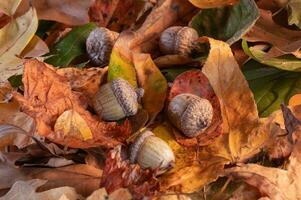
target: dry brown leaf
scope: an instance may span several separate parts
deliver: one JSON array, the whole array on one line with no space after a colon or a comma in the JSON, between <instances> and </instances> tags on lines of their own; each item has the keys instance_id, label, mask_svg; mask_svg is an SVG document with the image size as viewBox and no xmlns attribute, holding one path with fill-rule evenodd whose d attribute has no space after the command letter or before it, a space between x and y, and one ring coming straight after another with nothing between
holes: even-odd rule
<instances>
[{"instance_id":1,"label":"dry brown leaf","mask_svg":"<svg viewBox=\"0 0 301 200\"><path fill-rule=\"evenodd\" d=\"M122 125L120 126L115 123L108 123L100 121L96 117L91 115L85 108L86 103L81 93L73 92L67 78L59 75L55 71L51 66L47 66L42 62L35 60L30 60L25 63L23 79L24 87L24 96L16 92L15 91L14 96L19 102L23 111L35 119L38 134L46 137L54 142L72 147L83 148L97 146L112 147L124 141L129 136L130 132L129 122L127 121ZM71 109L75 111L84 119L91 130L93 135L93 139L83 141L77 137L73 137L70 135L64 136L63 132L53 132L54 125L58 117L65 111Z\"/></svg>"},{"instance_id":2,"label":"dry brown leaf","mask_svg":"<svg viewBox=\"0 0 301 200\"><path fill-rule=\"evenodd\" d=\"M240 164L239 166L227 169L225 173L228 176L245 181L248 184L257 188L260 192L262 197L267 197L271 199L284 200L296 200L301 199L301 183L301 176L300 172L301 168L301 140L298 140L291 155L289 159L289 163L286 170L282 169L266 167L260 165L254 164Z\"/></svg>"},{"instance_id":3,"label":"dry brown leaf","mask_svg":"<svg viewBox=\"0 0 301 200\"><path fill-rule=\"evenodd\" d=\"M293 53L296 57L301 58L301 53L300 49L301 43L301 31L296 31L287 29L275 23L272 18L272 12L265 10L260 10L260 17L252 28L244 37L247 40L253 42L266 42L274 46L268 52L265 56L266 59L280 56L286 54Z\"/></svg>"},{"instance_id":4,"label":"dry brown leaf","mask_svg":"<svg viewBox=\"0 0 301 200\"><path fill-rule=\"evenodd\" d=\"M72 67L68 67L70 68L61 68L56 71L59 75L66 77L70 83L72 90L77 91L83 93L84 96L88 97L88 99L91 106L92 104L92 100L98 90L100 86L105 80L107 73L107 68L88 68L80 69Z\"/></svg>"},{"instance_id":5,"label":"dry brown leaf","mask_svg":"<svg viewBox=\"0 0 301 200\"><path fill-rule=\"evenodd\" d=\"M91 4L91 0L83 0L85 1L79 0L24 0L22 4L21 3L22 8L17 8L21 10L26 10L26 9L29 5L33 5L37 11L37 14L39 19L56 21L64 24L71 25L82 25L89 22L89 20L88 11Z\"/></svg>"},{"instance_id":6,"label":"dry brown leaf","mask_svg":"<svg viewBox=\"0 0 301 200\"><path fill-rule=\"evenodd\" d=\"M21 53L20 56L24 58L28 58L37 57L41 56L49 52L49 49L46 43L40 38L36 35L34 35L30 42L28 44L25 48Z\"/></svg>"},{"instance_id":7,"label":"dry brown leaf","mask_svg":"<svg viewBox=\"0 0 301 200\"><path fill-rule=\"evenodd\" d=\"M107 1L105 0L94 0L93 4L90 6L89 11L89 16L91 21L96 22L97 22L99 26L106 27L111 19L113 15L116 8L120 1L118 0Z\"/></svg>"},{"instance_id":8,"label":"dry brown leaf","mask_svg":"<svg viewBox=\"0 0 301 200\"><path fill-rule=\"evenodd\" d=\"M47 182L46 180L36 179L32 179L34 180L24 181L16 181L10 190L5 196L1 197L0 196L0 200L20 200L25 198L28 199L48 200L51 199L59 199L63 197L63 196L69 200L76 200L81 199L80 195L77 194L74 188L68 187L63 187L57 188L42 192L36 192L36 189L43 185Z\"/></svg>"},{"instance_id":9,"label":"dry brown leaf","mask_svg":"<svg viewBox=\"0 0 301 200\"><path fill-rule=\"evenodd\" d=\"M175 167L170 171L159 178L160 182L160 191L164 192L168 191L189 193L197 191L205 185L217 179L217 177L221 174L225 164L229 163L229 159L227 157L228 152L223 152L222 148L218 147L224 142L219 140L224 138L219 138L214 144L216 143L215 150L211 151L213 147L207 151L205 147L203 151L199 152L197 148L185 147L180 145L175 139L172 132L170 125L166 124L162 124L154 129L153 131L155 135L165 140L172 149L175 155L176 159Z\"/></svg>"},{"instance_id":10,"label":"dry brown leaf","mask_svg":"<svg viewBox=\"0 0 301 200\"><path fill-rule=\"evenodd\" d=\"M181 55L166 55L159 57L155 59L154 58L154 63L160 68L175 67L173 66L182 65L186 65L194 63L193 59L187 56Z\"/></svg>"},{"instance_id":11,"label":"dry brown leaf","mask_svg":"<svg viewBox=\"0 0 301 200\"><path fill-rule=\"evenodd\" d=\"M133 199L132 196L127 189L121 188L117 190L116 190L110 194L107 194L107 193L104 187L93 192L87 199L88 200L118 200L122 197L123 200L129 200Z\"/></svg>"},{"instance_id":12,"label":"dry brown leaf","mask_svg":"<svg viewBox=\"0 0 301 200\"><path fill-rule=\"evenodd\" d=\"M11 187L15 182L20 180L41 179L47 180L47 183L40 187L38 191L43 191L59 187L67 186L75 188L78 193L84 196L89 196L91 193L99 188L102 172L102 170L96 168L85 164L79 164L56 168L34 167L15 167L14 162L24 155L24 154L13 156L9 153L8 155L2 155L0 165L0 189L6 189Z\"/></svg>"},{"instance_id":13,"label":"dry brown leaf","mask_svg":"<svg viewBox=\"0 0 301 200\"><path fill-rule=\"evenodd\" d=\"M122 148L122 146L118 146L109 152L106 157L106 161L101 182L101 186L106 188L109 194L120 188L128 188L131 193L132 193L134 198L141 198L145 196L153 196L158 189L158 183L154 176L154 171L147 169L145 170L141 169L139 165L135 164L130 164L130 163L126 156L126 152Z\"/></svg>"}]
</instances>

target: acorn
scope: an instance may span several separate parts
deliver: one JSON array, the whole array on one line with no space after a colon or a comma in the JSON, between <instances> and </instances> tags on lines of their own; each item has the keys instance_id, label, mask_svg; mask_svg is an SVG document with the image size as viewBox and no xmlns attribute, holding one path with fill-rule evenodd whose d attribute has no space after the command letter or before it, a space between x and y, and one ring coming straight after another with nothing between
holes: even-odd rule
<instances>
[{"instance_id":1,"label":"acorn","mask_svg":"<svg viewBox=\"0 0 301 200\"><path fill-rule=\"evenodd\" d=\"M138 163L140 167L144 169L148 168L153 169L157 169L159 174L163 173L167 170L173 167L175 162L175 158L174 154L172 150L166 142L160 138L155 136L151 131L145 130L138 136L130 147L130 163Z\"/></svg>"},{"instance_id":2,"label":"acorn","mask_svg":"<svg viewBox=\"0 0 301 200\"><path fill-rule=\"evenodd\" d=\"M189 55L193 49L194 47L194 41L198 38L198 34L196 30L192 28L188 27L174 26L163 31L160 37L159 45L160 49L163 54L172 54Z\"/></svg>"},{"instance_id":3,"label":"acorn","mask_svg":"<svg viewBox=\"0 0 301 200\"><path fill-rule=\"evenodd\" d=\"M115 32L103 27L99 27L99 28L94 29L89 35L86 41L86 50L90 59L93 64L101 66L105 66L109 61L111 52L115 42L116 41L119 34L119 33Z\"/></svg>"},{"instance_id":4,"label":"acorn","mask_svg":"<svg viewBox=\"0 0 301 200\"><path fill-rule=\"evenodd\" d=\"M93 103L94 104L94 108L97 113L103 120L110 121L115 121L126 117L135 115L138 111L139 103L141 97L143 96L144 90L140 88L134 89L132 85L127 81L121 78L117 78L112 81L102 85L95 95Z\"/></svg>"},{"instance_id":5,"label":"acorn","mask_svg":"<svg viewBox=\"0 0 301 200\"><path fill-rule=\"evenodd\" d=\"M184 93L174 97L169 104L168 107L167 113L170 120L178 129L182 131L184 135L191 138L197 136L202 133L210 126L213 116L213 108L211 104L208 100L192 94Z\"/></svg>"}]
</instances>

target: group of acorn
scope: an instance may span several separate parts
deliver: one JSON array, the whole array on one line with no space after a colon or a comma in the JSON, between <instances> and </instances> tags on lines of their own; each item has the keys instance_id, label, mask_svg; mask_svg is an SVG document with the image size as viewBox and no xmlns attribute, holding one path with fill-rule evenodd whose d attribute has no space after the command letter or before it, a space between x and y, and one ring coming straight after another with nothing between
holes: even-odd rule
<instances>
[{"instance_id":1,"label":"group of acorn","mask_svg":"<svg viewBox=\"0 0 301 200\"><path fill-rule=\"evenodd\" d=\"M136 89L127 81L121 78L117 78L101 86L95 95L94 104L94 109L102 120L107 121L116 121L137 114L140 101L143 95L143 89L140 88ZM213 116L213 109L211 103L207 100L192 94L184 93L174 97L169 103L167 111L168 117L172 124L178 128L184 135L190 138L195 137L202 133L210 126ZM173 151L165 141L158 137L156 137L152 131L146 129L139 134L131 145L129 153L130 162L139 164L141 168L146 169L146 168L155 169L161 174L174 166L175 158ZM175 26L168 28L162 32L159 41L159 47L161 52L165 55L174 54L189 55L194 47L193 46L194 41L198 38L198 34L193 28L187 27ZM103 66L107 65L115 42L119 34L106 28L101 27L93 30L90 34L86 41L86 49L92 63L98 66Z\"/></svg>"}]
</instances>

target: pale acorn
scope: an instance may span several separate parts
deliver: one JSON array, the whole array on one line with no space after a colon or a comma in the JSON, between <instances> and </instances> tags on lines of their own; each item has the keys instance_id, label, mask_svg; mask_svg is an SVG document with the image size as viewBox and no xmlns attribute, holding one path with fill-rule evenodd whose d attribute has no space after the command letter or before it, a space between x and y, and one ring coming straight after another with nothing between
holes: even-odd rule
<instances>
[{"instance_id":1,"label":"pale acorn","mask_svg":"<svg viewBox=\"0 0 301 200\"><path fill-rule=\"evenodd\" d=\"M192 28L188 27L174 26L163 31L160 37L159 45L160 49L163 54L172 54L189 55L193 49L194 47L194 41L198 38L198 34L196 30Z\"/></svg>"},{"instance_id":2,"label":"pale acorn","mask_svg":"<svg viewBox=\"0 0 301 200\"><path fill-rule=\"evenodd\" d=\"M184 135L191 138L197 136L202 133L210 126L213 116L213 108L210 102L206 99L197 96L192 94L184 93L174 97L169 104L167 113L170 120L178 129L182 131Z\"/></svg>"},{"instance_id":3,"label":"pale acorn","mask_svg":"<svg viewBox=\"0 0 301 200\"><path fill-rule=\"evenodd\" d=\"M140 167L144 169L148 168L153 169L157 169L159 174L163 173L174 166L175 158L174 154L172 150L166 142L160 138L155 136L151 131L145 130L136 138L134 142L130 147L130 159L131 163L138 163Z\"/></svg>"},{"instance_id":4,"label":"pale acorn","mask_svg":"<svg viewBox=\"0 0 301 200\"><path fill-rule=\"evenodd\" d=\"M117 32L111 31L109 29L102 27L93 30L89 35L86 41L86 50L90 59L93 64L100 66L105 66L109 61L111 52L115 42L119 34Z\"/></svg>"},{"instance_id":5,"label":"pale acorn","mask_svg":"<svg viewBox=\"0 0 301 200\"><path fill-rule=\"evenodd\" d=\"M138 111L139 103L140 98L142 97L144 92L142 88L135 89L125 80L121 78L118 78L101 86L97 92L94 98L93 105L94 103L94 108L97 113L103 120L110 121L115 121L126 117L135 115Z\"/></svg>"}]
</instances>

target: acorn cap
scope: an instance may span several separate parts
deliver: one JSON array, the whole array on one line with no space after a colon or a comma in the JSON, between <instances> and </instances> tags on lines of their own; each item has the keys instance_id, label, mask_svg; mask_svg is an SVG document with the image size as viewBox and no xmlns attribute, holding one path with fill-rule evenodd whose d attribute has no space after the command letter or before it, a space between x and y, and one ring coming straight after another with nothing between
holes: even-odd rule
<instances>
[{"instance_id":1,"label":"acorn cap","mask_svg":"<svg viewBox=\"0 0 301 200\"><path fill-rule=\"evenodd\" d=\"M94 29L89 35L86 41L86 49L90 59L95 65L100 65L102 66L108 63L113 46L119 34L108 29L103 27L99 27L99 28Z\"/></svg>"},{"instance_id":2,"label":"acorn cap","mask_svg":"<svg viewBox=\"0 0 301 200\"><path fill-rule=\"evenodd\" d=\"M182 27L177 33L175 41L174 52L174 53L179 54L185 55L190 54L192 49L193 49L193 45L194 41L198 38L198 34L196 30L190 27Z\"/></svg>"},{"instance_id":3,"label":"acorn cap","mask_svg":"<svg viewBox=\"0 0 301 200\"><path fill-rule=\"evenodd\" d=\"M213 109L211 104L207 99L199 98L197 99L192 99L189 103L186 109L183 113L181 119L181 129L185 134L185 135L189 137L193 137L203 132L207 128L208 128L211 123L213 116Z\"/></svg>"},{"instance_id":4,"label":"acorn cap","mask_svg":"<svg viewBox=\"0 0 301 200\"><path fill-rule=\"evenodd\" d=\"M116 78L118 79L114 79L111 83L111 87L114 94L118 102L122 108L126 116L131 116L136 114L139 106L138 101L140 97L140 95L143 95L143 92L140 90L142 89L136 90L139 91L139 95L137 95L137 93L135 89L129 83L129 82L121 78Z\"/></svg>"},{"instance_id":5,"label":"acorn cap","mask_svg":"<svg viewBox=\"0 0 301 200\"><path fill-rule=\"evenodd\" d=\"M210 125L213 117L213 108L211 104L208 100L192 94L184 93L174 97L171 101L168 107L168 116L171 122L178 128L188 137L194 137L205 131Z\"/></svg>"}]
</instances>

